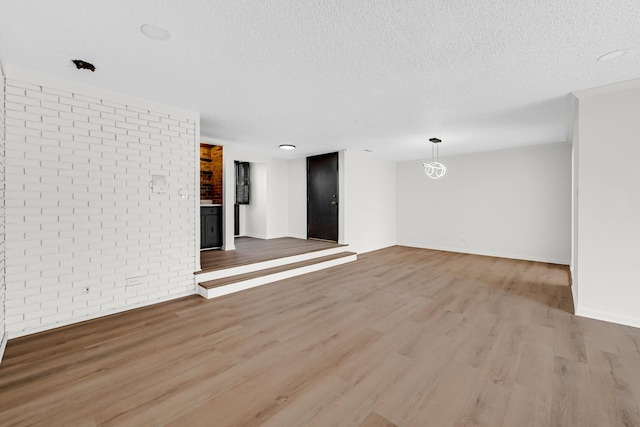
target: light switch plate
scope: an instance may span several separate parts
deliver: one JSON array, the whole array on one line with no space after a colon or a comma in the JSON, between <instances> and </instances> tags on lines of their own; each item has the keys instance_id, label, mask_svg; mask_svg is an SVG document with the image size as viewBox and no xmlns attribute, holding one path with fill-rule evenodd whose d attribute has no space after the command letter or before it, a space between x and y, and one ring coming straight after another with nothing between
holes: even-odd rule
<instances>
[{"instance_id":1,"label":"light switch plate","mask_svg":"<svg viewBox=\"0 0 640 427\"><path fill-rule=\"evenodd\" d=\"M167 176L161 175L152 175L151 185L152 187L152 192L155 193L166 193L167 188L166 177Z\"/></svg>"}]
</instances>

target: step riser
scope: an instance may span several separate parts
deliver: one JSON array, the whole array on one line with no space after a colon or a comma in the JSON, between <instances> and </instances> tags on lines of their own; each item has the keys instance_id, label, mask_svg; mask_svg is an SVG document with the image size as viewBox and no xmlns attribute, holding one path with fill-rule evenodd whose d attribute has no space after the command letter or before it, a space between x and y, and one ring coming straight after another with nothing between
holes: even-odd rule
<instances>
[{"instance_id":1,"label":"step riser","mask_svg":"<svg viewBox=\"0 0 640 427\"><path fill-rule=\"evenodd\" d=\"M252 272L285 265L297 262L305 261L326 256L340 253L345 251L346 247L343 246L297 255L261 262L235 267L213 271L195 275L197 284L208 281Z\"/></svg>"},{"instance_id":2,"label":"step riser","mask_svg":"<svg viewBox=\"0 0 640 427\"><path fill-rule=\"evenodd\" d=\"M281 272L248 280L210 289L206 289L197 285L198 294L208 299L217 297L244 290L293 277L325 269L357 260L357 255L353 255L337 259Z\"/></svg>"}]
</instances>

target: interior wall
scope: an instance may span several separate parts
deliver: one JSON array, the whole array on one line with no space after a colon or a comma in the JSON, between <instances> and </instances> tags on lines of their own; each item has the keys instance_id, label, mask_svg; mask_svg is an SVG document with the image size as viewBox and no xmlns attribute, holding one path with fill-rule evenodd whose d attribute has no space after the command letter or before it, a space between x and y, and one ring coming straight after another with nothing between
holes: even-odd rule
<instances>
[{"instance_id":1,"label":"interior wall","mask_svg":"<svg viewBox=\"0 0 640 427\"><path fill-rule=\"evenodd\" d=\"M235 250L235 229L234 225L235 211L235 159L234 154L235 148L231 145L223 145L223 205L222 209L223 213L223 250L228 251Z\"/></svg>"},{"instance_id":2,"label":"interior wall","mask_svg":"<svg viewBox=\"0 0 640 427\"><path fill-rule=\"evenodd\" d=\"M6 290L5 263L5 79L2 65L0 62L0 362L1 362L7 342L5 312Z\"/></svg>"},{"instance_id":3,"label":"interior wall","mask_svg":"<svg viewBox=\"0 0 640 427\"><path fill-rule=\"evenodd\" d=\"M19 69L7 70L6 166L6 325L10 338L195 293L193 273L196 269L196 159L198 155L199 114ZM164 185L158 182L152 189L152 175L165 179Z\"/></svg>"},{"instance_id":4,"label":"interior wall","mask_svg":"<svg viewBox=\"0 0 640 427\"><path fill-rule=\"evenodd\" d=\"M224 143L225 153L227 147L233 147L233 160L251 163L250 205L240 205L240 235L265 239L269 239L290 236L289 227L290 214L289 209L290 180L289 169L289 161L282 159L267 157L245 149L241 144Z\"/></svg>"},{"instance_id":5,"label":"interior wall","mask_svg":"<svg viewBox=\"0 0 640 427\"><path fill-rule=\"evenodd\" d=\"M640 240L640 170L637 165L640 154L640 79L634 81L579 93L578 133L579 147L578 153L577 200L577 284L580 288L576 314L589 317L640 327L640 314L637 309L640 298L640 253L638 249Z\"/></svg>"},{"instance_id":6,"label":"interior wall","mask_svg":"<svg viewBox=\"0 0 640 427\"><path fill-rule=\"evenodd\" d=\"M345 199L348 199L345 185L346 179L346 150L342 150L338 152L338 204L338 244L350 244L346 239L345 225L346 223L346 208L348 204Z\"/></svg>"},{"instance_id":7,"label":"interior wall","mask_svg":"<svg viewBox=\"0 0 640 427\"><path fill-rule=\"evenodd\" d=\"M397 202L398 244L403 245L459 252L565 264L569 264L571 236L571 146L564 143L479 153L463 156L443 157L442 162L447 166L447 175L434 181L424 174L423 160L398 163Z\"/></svg>"},{"instance_id":8,"label":"interior wall","mask_svg":"<svg viewBox=\"0 0 640 427\"><path fill-rule=\"evenodd\" d=\"M276 238L286 236L306 239L306 157L288 160L267 158L245 150L240 145L206 138L202 138L205 142L223 145L225 157L228 149L233 149L233 160L250 162L252 170L251 185L251 204L240 206L240 234L260 238ZM341 204L346 200L352 200L352 215L347 214L345 208L341 206L341 237L349 234L351 249L363 252L377 249L395 244L395 218L396 212L393 202L379 206L379 194L383 193L395 201L396 181L395 163L377 159L369 153L352 151L340 152ZM365 227L369 224L380 229L377 233L370 233ZM363 179L364 174L370 174L373 178ZM351 224L350 228L345 226L346 222ZM346 187L346 182L351 182L350 186ZM377 205L375 209L368 208Z\"/></svg>"},{"instance_id":9,"label":"interior wall","mask_svg":"<svg viewBox=\"0 0 640 427\"><path fill-rule=\"evenodd\" d=\"M343 193L340 198L344 214L344 223L343 232L344 242L350 245L350 250L359 253L369 252L396 244L396 224L397 220L396 201L396 162L379 159L370 153L351 150L344 150L344 163L338 166L343 169L344 174Z\"/></svg>"},{"instance_id":10,"label":"interior wall","mask_svg":"<svg viewBox=\"0 0 640 427\"><path fill-rule=\"evenodd\" d=\"M395 206L396 192L396 175L395 162L378 159L370 153L348 150L339 151L339 210L339 241L350 245L350 250L361 253L396 245L396 210ZM288 208L288 236L306 239L307 229L306 158L288 160L288 181L289 185ZM385 198L389 201L383 204Z\"/></svg>"},{"instance_id":11,"label":"interior wall","mask_svg":"<svg viewBox=\"0 0 640 427\"><path fill-rule=\"evenodd\" d=\"M579 103L577 98L572 97L572 108L570 130L571 155L572 181L572 196L571 203L572 215L571 238L571 261L570 265L571 279L572 284L571 288L573 297L574 307L578 307L579 301L578 268L578 203L577 196L578 192L579 160L579 131L578 127L579 109Z\"/></svg>"},{"instance_id":12,"label":"interior wall","mask_svg":"<svg viewBox=\"0 0 640 427\"><path fill-rule=\"evenodd\" d=\"M239 235L237 236L246 236L246 209L247 205L239 205Z\"/></svg>"},{"instance_id":13,"label":"interior wall","mask_svg":"<svg viewBox=\"0 0 640 427\"><path fill-rule=\"evenodd\" d=\"M236 152L238 145L227 141L200 136L200 142L210 145L221 147L222 155L222 176L221 180L222 190L222 201L223 223L222 231L223 235L223 250L228 251L235 250L234 218L235 214L235 161L238 160ZM200 250L198 246L196 251L198 263L200 266ZM198 237L200 232L198 219L196 222ZM199 186L199 175L197 175L198 181ZM199 199L196 203L200 204Z\"/></svg>"},{"instance_id":14,"label":"interior wall","mask_svg":"<svg viewBox=\"0 0 640 427\"><path fill-rule=\"evenodd\" d=\"M303 239L307 239L307 191L306 182L307 178L306 171L306 158L293 159L288 161L288 231L288 235L292 237Z\"/></svg>"},{"instance_id":15,"label":"interior wall","mask_svg":"<svg viewBox=\"0 0 640 427\"><path fill-rule=\"evenodd\" d=\"M268 239L284 237L288 236L288 224L289 220L288 199L289 193L288 184L288 164L287 160L272 158L267 164L267 225L266 234Z\"/></svg>"},{"instance_id":16,"label":"interior wall","mask_svg":"<svg viewBox=\"0 0 640 427\"><path fill-rule=\"evenodd\" d=\"M249 204L245 206L244 212L245 216L245 235L251 237L263 239L267 239L267 167L266 163L250 162L250 193Z\"/></svg>"}]
</instances>

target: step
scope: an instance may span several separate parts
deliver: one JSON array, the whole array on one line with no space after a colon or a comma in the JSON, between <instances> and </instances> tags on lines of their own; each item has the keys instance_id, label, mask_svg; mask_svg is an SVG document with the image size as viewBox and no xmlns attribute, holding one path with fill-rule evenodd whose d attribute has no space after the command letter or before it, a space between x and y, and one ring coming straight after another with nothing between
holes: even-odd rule
<instances>
[{"instance_id":1,"label":"step","mask_svg":"<svg viewBox=\"0 0 640 427\"><path fill-rule=\"evenodd\" d=\"M205 298L209 299L248 289L281 280L317 271L357 260L357 254L352 252L340 252L340 253L328 255L307 260L292 263L222 278L207 281L198 284L198 293Z\"/></svg>"},{"instance_id":2,"label":"step","mask_svg":"<svg viewBox=\"0 0 640 427\"><path fill-rule=\"evenodd\" d=\"M200 283L226 277L252 272L309 260L316 259L326 256L342 253L347 249L348 245L342 245L331 248L308 252L300 254L283 257L270 260L252 263L238 266L207 271L203 271L195 273L196 283Z\"/></svg>"}]
</instances>

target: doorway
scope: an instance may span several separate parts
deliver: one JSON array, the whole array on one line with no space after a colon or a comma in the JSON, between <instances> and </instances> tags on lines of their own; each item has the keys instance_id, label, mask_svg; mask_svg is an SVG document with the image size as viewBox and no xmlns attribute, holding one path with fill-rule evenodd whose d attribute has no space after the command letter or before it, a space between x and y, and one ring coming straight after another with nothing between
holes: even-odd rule
<instances>
[{"instance_id":1,"label":"doorway","mask_svg":"<svg viewBox=\"0 0 640 427\"><path fill-rule=\"evenodd\" d=\"M338 153L330 153L307 158L307 238L337 242L338 238Z\"/></svg>"}]
</instances>

